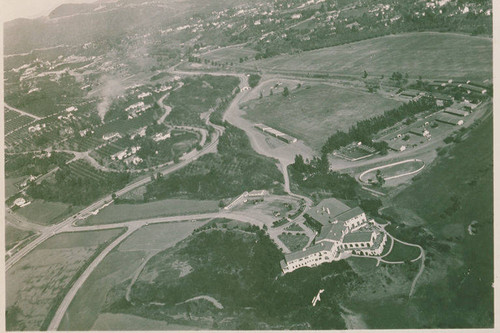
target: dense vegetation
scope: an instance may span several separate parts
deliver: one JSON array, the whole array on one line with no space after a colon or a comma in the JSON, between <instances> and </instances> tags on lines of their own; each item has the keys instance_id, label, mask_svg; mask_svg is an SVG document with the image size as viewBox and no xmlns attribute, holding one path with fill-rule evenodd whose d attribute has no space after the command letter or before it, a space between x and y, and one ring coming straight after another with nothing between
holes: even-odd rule
<instances>
[{"instance_id":1,"label":"dense vegetation","mask_svg":"<svg viewBox=\"0 0 500 333\"><path fill-rule=\"evenodd\" d=\"M75 205L87 205L112 191L122 188L130 181L130 174L126 173L106 173L95 169L89 165L82 166L77 169L67 166L62 166L55 174L55 178L48 180L44 180L39 184L32 184L27 190L27 194L34 198L58 202L69 203Z\"/></svg>"},{"instance_id":2,"label":"dense vegetation","mask_svg":"<svg viewBox=\"0 0 500 333\"><path fill-rule=\"evenodd\" d=\"M247 190L260 189L268 189L279 186L282 181L282 177L273 161L254 152L246 135L243 131L228 124L226 130L219 140L217 154L207 154L194 161L184 168L165 178L160 177L147 186L147 191L144 195L145 200L150 200L187 195L192 198L205 199L222 198L236 196Z\"/></svg>"},{"instance_id":3,"label":"dense vegetation","mask_svg":"<svg viewBox=\"0 0 500 333\"><path fill-rule=\"evenodd\" d=\"M330 153L339 148L354 142L360 141L369 146L372 146L377 149L387 149L387 146L382 143L376 143L372 142L372 136L382 129L392 126L398 122L422 112L437 110L436 107L435 99L430 97L424 97L416 101L411 101L396 108L391 110L385 111L383 115L376 116L365 120L359 121L354 125L350 129L347 133L342 131L337 131L334 135L330 136L322 148L322 154Z\"/></svg>"},{"instance_id":4,"label":"dense vegetation","mask_svg":"<svg viewBox=\"0 0 500 333\"><path fill-rule=\"evenodd\" d=\"M348 286L355 282L358 278L345 261L324 265L314 269L303 269L281 277L279 262L282 256L268 236L256 227L243 225L237 228L208 229L204 228L171 249L161 252L149 261L141 275L155 274L156 278L150 281L139 278L132 288L131 298L136 306L131 306L122 299L108 297L109 311L134 313L146 317L191 325L208 325L201 320L197 321L200 316L213 318L215 323L202 328L235 329L344 329L345 325L337 302L348 294ZM224 308L217 309L203 301L178 304L188 299L200 295L210 295L220 302ZM174 278L179 273L175 267L180 261L193 268L186 276ZM315 308L309 304L320 288L325 289L325 295ZM176 320L167 317L186 312L191 320ZM150 302L164 303L164 306L150 306Z\"/></svg>"},{"instance_id":5,"label":"dense vegetation","mask_svg":"<svg viewBox=\"0 0 500 333\"><path fill-rule=\"evenodd\" d=\"M320 191L324 195L344 199L356 199L356 190L359 186L355 179L349 175L336 172L329 170L329 162L325 153L321 158L316 157L308 163L307 163L300 154L295 157L295 162L289 166L291 182L297 186L302 193L309 195L317 196Z\"/></svg>"},{"instance_id":6,"label":"dense vegetation","mask_svg":"<svg viewBox=\"0 0 500 333\"><path fill-rule=\"evenodd\" d=\"M52 80L47 76L37 78L33 85L40 87L40 90L30 93L30 85L25 84L17 85L10 85L6 86L5 98L5 102L12 106L39 116L46 116L58 111L55 107L61 104L71 103L73 101L78 101L84 96L84 92L80 88L81 85L76 81L75 77L65 72L60 77L58 80Z\"/></svg>"},{"instance_id":7,"label":"dense vegetation","mask_svg":"<svg viewBox=\"0 0 500 333\"><path fill-rule=\"evenodd\" d=\"M202 125L200 118L201 113L209 111L209 109L214 108L225 98L227 99L232 93L234 89L238 87L239 79L231 76L219 76L204 75L197 77L188 77L184 79L184 85L180 88L171 92L164 104L172 106L172 110L167 119L168 122L180 125Z\"/></svg>"},{"instance_id":8,"label":"dense vegetation","mask_svg":"<svg viewBox=\"0 0 500 333\"><path fill-rule=\"evenodd\" d=\"M27 176L31 175L36 176L44 174L56 167L62 167L69 160L71 155L64 153L51 153L50 157L47 157L44 153L38 156L32 152L28 154L22 154L9 156L9 157L5 162L5 172L7 177L12 177Z\"/></svg>"},{"instance_id":9,"label":"dense vegetation","mask_svg":"<svg viewBox=\"0 0 500 333\"><path fill-rule=\"evenodd\" d=\"M248 78L249 86L252 88L256 87L258 84L261 78L260 75L256 74L250 74Z\"/></svg>"}]
</instances>

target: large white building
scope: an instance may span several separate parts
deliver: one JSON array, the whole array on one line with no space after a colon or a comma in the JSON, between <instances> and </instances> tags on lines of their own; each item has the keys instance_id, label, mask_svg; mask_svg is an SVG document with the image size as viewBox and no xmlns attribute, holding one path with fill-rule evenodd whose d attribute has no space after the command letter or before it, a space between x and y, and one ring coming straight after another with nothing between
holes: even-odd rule
<instances>
[{"instance_id":1,"label":"large white building","mask_svg":"<svg viewBox=\"0 0 500 333\"><path fill-rule=\"evenodd\" d=\"M297 252L286 254L284 259L280 263L283 272L288 273L296 269L303 267L314 267L326 262L336 261L347 258L352 255L369 256L382 254L387 238L387 234L375 227L375 222L372 220L368 220L366 214L358 207L353 208L333 216L334 212L328 207L317 207L308 212L308 217L322 224L321 231L315 239L315 245Z\"/></svg>"}]
</instances>

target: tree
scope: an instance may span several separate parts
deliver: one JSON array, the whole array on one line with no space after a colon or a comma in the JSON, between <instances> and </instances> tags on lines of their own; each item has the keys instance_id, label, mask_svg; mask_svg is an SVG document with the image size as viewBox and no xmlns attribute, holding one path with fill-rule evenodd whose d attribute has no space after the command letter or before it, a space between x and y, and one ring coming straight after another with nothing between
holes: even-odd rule
<instances>
[{"instance_id":1,"label":"tree","mask_svg":"<svg viewBox=\"0 0 500 333\"><path fill-rule=\"evenodd\" d=\"M385 179L384 179L380 170L377 170L376 174L376 178L378 183L378 187L379 185L380 187L384 185L385 183Z\"/></svg>"},{"instance_id":2,"label":"tree","mask_svg":"<svg viewBox=\"0 0 500 333\"><path fill-rule=\"evenodd\" d=\"M263 94L261 90L259 96L259 99L262 99L263 98Z\"/></svg>"},{"instance_id":3,"label":"tree","mask_svg":"<svg viewBox=\"0 0 500 333\"><path fill-rule=\"evenodd\" d=\"M271 87L270 92L270 96L273 96L273 90Z\"/></svg>"},{"instance_id":4,"label":"tree","mask_svg":"<svg viewBox=\"0 0 500 333\"><path fill-rule=\"evenodd\" d=\"M366 70L364 70L363 73L362 78L364 78L362 79L367 78L368 74Z\"/></svg>"},{"instance_id":5,"label":"tree","mask_svg":"<svg viewBox=\"0 0 500 333\"><path fill-rule=\"evenodd\" d=\"M304 172L306 169L306 165L304 162L303 156L299 154L295 156L295 160L293 166L296 170L300 172Z\"/></svg>"},{"instance_id":6,"label":"tree","mask_svg":"<svg viewBox=\"0 0 500 333\"><path fill-rule=\"evenodd\" d=\"M288 97L289 96L289 92L288 87L285 86L283 91L283 95L284 97Z\"/></svg>"}]
</instances>

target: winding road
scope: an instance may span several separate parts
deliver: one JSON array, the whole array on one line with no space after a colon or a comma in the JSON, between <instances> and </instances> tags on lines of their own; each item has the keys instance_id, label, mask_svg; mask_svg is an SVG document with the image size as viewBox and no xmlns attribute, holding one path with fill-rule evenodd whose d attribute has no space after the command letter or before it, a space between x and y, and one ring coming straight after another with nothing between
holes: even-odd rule
<instances>
[{"instance_id":1,"label":"winding road","mask_svg":"<svg viewBox=\"0 0 500 333\"><path fill-rule=\"evenodd\" d=\"M60 223L40 230L41 235L9 258L6 262L6 271L43 242L57 233L66 232L78 232L94 230L103 230L123 227L127 230L102 250L78 278L64 298L51 321L48 330L57 330L67 310L73 299L91 273L112 250L133 233L142 227L150 224L198 220L203 220L222 217L249 223L263 228L264 222L237 212L220 211L216 213L198 214L146 219L111 224L87 226L74 226L76 221L103 207L113 201L111 195L107 195ZM232 75L240 78L240 91L235 97L224 113L223 119L246 132L253 149L259 154L276 159L278 167L284 178L284 188L286 193L305 202L306 207L298 217L281 227L286 227L295 222L302 227L309 238L309 245L315 237L315 233L303 224L304 220L303 214L313 203L310 198L291 192L288 170L288 166L292 163L296 154L302 154L305 158L310 158L315 154L312 150L300 141L293 144L283 145L274 148L268 145L266 141L268 137L254 128L252 123L242 117L244 113L239 107L239 103L246 97L249 91L243 88L248 87L248 79L245 74L225 72L208 73L208 74L219 76ZM158 170L164 176L182 168L203 155L217 151L218 140L224 131L224 127L210 123L208 116L205 123L214 129L211 140L199 151L193 152L187 155L177 164L166 166ZM151 176L144 176L114 193L120 196L151 181ZM410 292L410 298L415 289L416 284L424 269L425 253L421 247L417 245L421 250L421 255L415 260L422 259L422 264L419 271L412 284ZM207 73L202 71L177 71L174 66L168 72L178 75L198 75ZM286 252L287 248L276 235L269 234L278 246ZM163 105L163 100L168 94L159 99L158 104L164 108L167 113L161 118L165 119L169 112L168 106ZM140 274L140 269L136 276Z\"/></svg>"}]
</instances>

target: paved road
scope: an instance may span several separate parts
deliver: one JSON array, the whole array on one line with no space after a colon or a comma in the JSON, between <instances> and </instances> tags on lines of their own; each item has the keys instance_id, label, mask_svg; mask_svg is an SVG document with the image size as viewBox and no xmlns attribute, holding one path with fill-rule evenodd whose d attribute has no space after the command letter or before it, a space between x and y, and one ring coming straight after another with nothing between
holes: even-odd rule
<instances>
[{"instance_id":1,"label":"paved road","mask_svg":"<svg viewBox=\"0 0 500 333\"><path fill-rule=\"evenodd\" d=\"M129 236L136 231L138 227L129 227L127 231L119 237L104 249L79 277L68 292L57 310L48 327L47 331L53 331L57 330L64 315L71 302L80 288L93 271L98 265L107 255L107 254Z\"/></svg>"}]
</instances>

